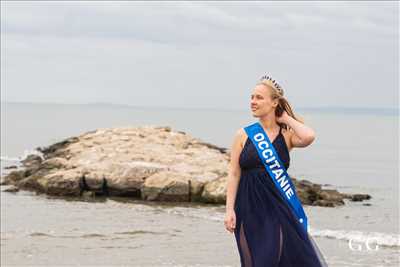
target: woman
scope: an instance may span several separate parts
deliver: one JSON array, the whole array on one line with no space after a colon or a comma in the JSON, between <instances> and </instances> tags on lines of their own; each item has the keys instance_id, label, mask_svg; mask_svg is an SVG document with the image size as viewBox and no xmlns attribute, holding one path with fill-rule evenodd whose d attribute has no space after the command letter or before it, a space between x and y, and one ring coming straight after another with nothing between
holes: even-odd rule
<instances>
[{"instance_id":1,"label":"woman","mask_svg":"<svg viewBox=\"0 0 400 267\"><path fill-rule=\"evenodd\" d=\"M322 255L314 241L302 228L290 207L279 192L258 155L258 151L242 127L236 134L231 149L231 156L227 189L226 212L224 223L226 228L229 232L234 233L240 257L241 266L250 267L273 267L277 266L286 267L318 267L327 265ZM251 97L251 105L252 115L257 118L275 149L286 170L289 168L290 158L289 152L295 147L306 147L312 143L315 138L315 132L295 116L290 105L283 95L283 90L279 84L269 76L263 76L253 90Z\"/></svg>"}]
</instances>

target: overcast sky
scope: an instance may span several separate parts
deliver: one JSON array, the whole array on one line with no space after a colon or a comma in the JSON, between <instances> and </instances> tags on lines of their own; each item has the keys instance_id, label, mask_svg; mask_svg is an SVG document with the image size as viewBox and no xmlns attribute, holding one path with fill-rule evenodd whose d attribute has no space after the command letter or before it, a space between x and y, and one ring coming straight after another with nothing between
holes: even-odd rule
<instances>
[{"instance_id":1,"label":"overcast sky","mask_svg":"<svg viewBox=\"0 0 400 267\"><path fill-rule=\"evenodd\" d=\"M399 96L399 5L398 1L336 2L150 2L75 2L1 1L1 101L74 103L105 102L144 106L190 107L247 109L252 89L260 76L267 72L281 84L290 103L296 107L321 107L332 106L381 107L394 108L398 106Z\"/></svg>"}]
</instances>

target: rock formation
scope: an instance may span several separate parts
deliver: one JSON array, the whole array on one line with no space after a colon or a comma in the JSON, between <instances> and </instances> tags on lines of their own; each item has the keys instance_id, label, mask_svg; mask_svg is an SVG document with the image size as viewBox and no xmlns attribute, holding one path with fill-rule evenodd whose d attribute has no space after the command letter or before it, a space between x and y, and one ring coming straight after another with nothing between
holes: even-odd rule
<instances>
[{"instance_id":1,"label":"rock formation","mask_svg":"<svg viewBox=\"0 0 400 267\"><path fill-rule=\"evenodd\" d=\"M143 126L135 127L100 129L84 133L76 137L71 137L47 147L40 147L36 149L41 153L30 155L21 162L24 167L11 170L3 179L2 184L14 186L13 192L23 189L51 195L66 196L98 195L131 197L152 201L189 201L211 203L225 203L229 153L226 149L202 141L186 133L173 131L168 127ZM292 177L299 197L303 204L333 207L344 204L344 197L354 201L369 199L369 195L358 194L354 195L340 193L333 189L323 189L320 185L304 180L299 181Z\"/></svg>"}]
</instances>

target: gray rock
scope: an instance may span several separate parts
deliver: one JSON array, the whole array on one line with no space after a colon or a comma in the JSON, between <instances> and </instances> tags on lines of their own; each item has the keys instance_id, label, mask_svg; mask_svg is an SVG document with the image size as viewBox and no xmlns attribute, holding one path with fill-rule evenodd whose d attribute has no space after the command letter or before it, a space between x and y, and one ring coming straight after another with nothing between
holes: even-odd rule
<instances>
[{"instance_id":1,"label":"gray rock","mask_svg":"<svg viewBox=\"0 0 400 267\"><path fill-rule=\"evenodd\" d=\"M360 201L367 200L371 198L371 196L367 194L355 194L351 196L351 201Z\"/></svg>"},{"instance_id":2,"label":"gray rock","mask_svg":"<svg viewBox=\"0 0 400 267\"><path fill-rule=\"evenodd\" d=\"M30 155L22 161L23 169L14 170L4 177L4 184L51 195L66 196L95 196L99 195L132 197L152 201L189 201L225 204L230 152L226 149L214 145L195 138L182 131L174 131L168 126L144 126L136 127L107 128L86 132L76 137L71 137L44 148L39 147L38 151L43 155ZM332 189L321 189L321 185L313 183L307 180L298 180L293 178L297 193L302 203L306 205L316 205L328 207L332 207L344 204L343 198L348 198L354 201L361 201L371 196L363 194L342 194Z\"/></svg>"},{"instance_id":3,"label":"gray rock","mask_svg":"<svg viewBox=\"0 0 400 267\"><path fill-rule=\"evenodd\" d=\"M9 166L5 166L4 169L16 169L19 167L15 165L11 165Z\"/></svg>"},{"instance_id":4,"label":"gray rock","mask_svg":"<svg viewBox=\"0 0 400 267\"><path fill-rule=\"evenodd\" d=\"M227 176L223 176L209 182L206 184L202 193L202 198L203 202L212 203L225 203L226 201L226 196Z\"/></svg>"}]
</instances>

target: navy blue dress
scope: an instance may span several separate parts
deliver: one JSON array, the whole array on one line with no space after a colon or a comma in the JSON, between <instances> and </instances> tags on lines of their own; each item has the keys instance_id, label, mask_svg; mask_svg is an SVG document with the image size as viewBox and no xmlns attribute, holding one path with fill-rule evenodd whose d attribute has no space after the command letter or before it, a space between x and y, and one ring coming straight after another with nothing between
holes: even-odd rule
<instances>
[{"instance_id":1,"label":"navy blue dress","mask_svg":"<svg viewBox=\"0 0 400 267\"><path fill-rule=\"evenodd\" d=\"M306 234L283 198L275 186L259 157L256 148L248 137L240 155L239 162L241 169L241 175L239 183L234 207L236 216L235 238L239 252L242 267L316 267L327 266L325 261L315 242L307 232ZM290 155L281 128L279 134L272 143L286 169L286 171L289 167L290 161Z\"/></svg>"}]
</instances>

